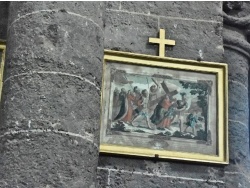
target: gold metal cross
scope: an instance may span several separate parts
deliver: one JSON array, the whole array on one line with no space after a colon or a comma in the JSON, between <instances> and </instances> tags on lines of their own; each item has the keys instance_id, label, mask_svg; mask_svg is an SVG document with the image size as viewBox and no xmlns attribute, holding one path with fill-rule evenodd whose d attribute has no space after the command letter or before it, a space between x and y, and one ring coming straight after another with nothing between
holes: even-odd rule
<instances>
[{"instance_id":1,"label":"gold metal cross","mask_svg":"<svg viewBox=\"0 0 250 188\"><path fill-rule=\"evenodd\" d=\"M165 45L173 45L174 47L175 43L175 40L171 40L165 39L165 31L164 29L160 29L159 38L149 38L149 43L158 43L159 45L159 56L161 57L165 57Z\"/></svg>"}]
</instances>

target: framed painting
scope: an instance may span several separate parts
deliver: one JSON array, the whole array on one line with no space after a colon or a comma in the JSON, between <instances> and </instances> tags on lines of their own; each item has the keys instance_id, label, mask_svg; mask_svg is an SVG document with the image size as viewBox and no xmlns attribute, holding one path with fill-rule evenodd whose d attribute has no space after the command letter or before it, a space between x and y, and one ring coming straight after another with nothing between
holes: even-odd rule
<instances>
[{"instance_id":1,"label":"framed painting","mask_svg":"<svg viewBox=\"0 0 250 188\"><path fill-rule=\"evenodd\" d=\"M100 142L100 152L107 153L141 156L204 162L224 164L228 164L228 145L227 122L228 120L227 109L228 82L227 77L227 65L222 63L202 62L190 60L161 57L123 52L105 50L103 69L102 96L102 108Z\"/></svg>"}]
</instances>

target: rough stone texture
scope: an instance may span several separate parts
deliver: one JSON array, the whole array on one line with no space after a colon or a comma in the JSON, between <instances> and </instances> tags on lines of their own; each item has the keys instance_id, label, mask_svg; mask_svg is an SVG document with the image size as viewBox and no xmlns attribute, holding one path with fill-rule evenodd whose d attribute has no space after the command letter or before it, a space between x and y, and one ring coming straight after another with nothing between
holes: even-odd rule
<instances>
[{"instance_id":1,"label":"rough stone texture","mask_svg":"<svg viewBox=\"0 0 250 188\"><path fill-rule=\"evenodd\" d=\"M166 55L171 57L228 63L229 73L229 137L230 164L225 166L195 163L189 163L177 161L156 161L145 158L135 158L131 157L100 155L99 162L98 180L101 187L249 187L249 179L241 174L247 173L244 166L248 166L249 147L248 120L249 116L248 101L248 56L242 55L250 51L247 45L240 49L230 48L228 46L234 47L247 43L247 32L240 32L244 26L244 22L235 22L238 27L228 33L222 33L223 30L222 15L224 16L226 24L235 20L230 17L229 19L222 11L222 2L121 2L120 7L118 3L111 4L106 12L105 27L105 48L138 53L157 55L158 45L148 44L148 37L156 37L160 27L166 30L166 38L176 40L176 46L166 48ZM223 44L227 47L224 55ZM232 31L240 34L234 35Z\"/></svg>"},{"instance_id":2,"label":"rough stone texture","mask_svg":"<svg viewBox=\"0 0 250 188\"><path fill-rule=\"evenodd\" d=\"M222 18L220 14L222 8L221 7L221 2L201 2L203 3L197 2L146 2L148 3L142 2L122 2L121 5L121 10L126 10L130 12L142 13L147 14L162 16L178 18L178 17L187 19L188 18L194 19L196 20L200 19L205 20L211 20L222 21Z\"/></svg>"},{"instance_id":3,"label":"rough stone texture","mask_svg":"<svg viewBox=\"0 0 250 188\"><path fill-rule=\"evenodd\" d=\"M222 34L222 23L217 23L203 22L184 20L177 20L162 18L160 18L160 28L166 29L166 38L171 39L176 41L176 45L174 47L166 48L167 52L166 53L168 57L182 58L189 59L209 61L219 62L223 62L223 57ZM155 49L159 48L156 44Z\"/></svg>"},{"instance_id":4,"label":"rough stone texture","mask_svg":"<svg viewBox=\"0 0 250 188\"><path fill-rule=\"evenodd\" d=\"M120 9L121 5L121 2L119 1L107 1L105 2L106 4L106 9Z\"/></svg>"},{"instance_id":5,"label":"rough stone texture","mask_svg":"<svg viewBox=\"0 0 250 188\"><path fill-rule=\"evenodd\" d=\"M235 122L229 121L229 135L230 155L230 160L235 163L243 162L247 156L250 154L248 153L249 147L249 139L245 139L249 136L248 131L248 127L237 122Z\"/></svg>"},{"instance_id":6,"label":"rough stone texture","mask_svg":"<svg viewBox=\"0 0 250 188\"><path fill-rule=\"evenodd\" d=\"M208 165L196 163L191 164L187 162L175 161L156 161L148 159L132 158L114 157L101 155L99 159L99 168L107 168L115 170L123 170L133 172L147 173L159 175L166 175L176 177L183 177L192 179L193 178L203 179L218 180L222 181L224 177L224 166Z\"/></svg>"},{"instance_id":7,"label":"rough stone texture","mask_svg":"<svg viewBox=\"0 0 250 188\"><path fill-rule=\"evenodd\" d=\"M1 1L0 4L0 40L6 40L7 36L7 30L8 14L8 6L9 2L7 2Z\"/></svg>"},{"instance_id":8,"label":"rough stone texture","mask_svg":"<svg viewBox=\"0 0 250 188\"><path fill-rule=\"evenodd\" d=\"M151 45L147 42L149 37L150 36L157 37L158 27L158 19L150 16L144 15L134 15L127 13L120 12L119 14L116 12L108 10L106 13L105 26L105 48L120 51L124 51L138 53L143 53L147 54L156 55L155 47Z\"/></svg>"},{"instance_id":9,"label":"rough stone texture","mask_svg":"<svg viewBox=\"0 0 250 188\"><path fill-rule=\"evenodd\" d=\"M247 9L249 2L224 2L223 5L224 29L223 36L225 51L225 59L228 64L229 72L229 121L229 144L230 158L231 162L229 166L226 167L226 170L232 171L231 177L226 179L228 187L249 187L249 178L250 166L249 141L249 66L250 53L249 32L249 15ZM239 173L243 174L242 178L239 176L232 176ZM232 178L232 180L228 179Z\"/></svg>"},{"instance_id":10,"label":"rough stone texture","mask_svg":"<svg viewBox=\"0 0 250 188\"><path fill-rule=\"evenodd\" d=\"M242 173L230 174L231 173L227 174L226 179L225 187L228 188L246 188L250 187L250 181L249 177L250 177L249 173L241 174Z\"/></svg>"},{"instance_id":11,"label":"rough stone texture","mask_svg":"<svg viewBox=\"0 0 250 188\"><path fill-rule=\"evenodd\" d=\"M97 182L96 187L99 188L108 187L109 185L108 178L109 180L109 174L108 170L100 169L98 167L97 172Z\"/></svg>"},{"instance_id":12,"label":"rough stone texture","mask_svg":"<svg viewBox=\"0 0 250 188\"><path fill-rule=\"evenodd\" d=\"M19 40L15 40L15 38L9 37L9 43L14 43L15 45L9 49L8 54L13 54L12 56L16 61L10 61L7 65L10 70L8 76L20 74L31 70L52 71L63 71L67 70L67 73L78 75L86 78L95 83L99 86L101 82L101 76L100 76L102 68L101 64L101 60L103 52L102 48L96 48L102 43L103 37L102 25L99 25L91 19L83 17L62 11L57 12L55 11L43 11L38 13L29 15L28 13L25 18L21 18L12 25L8 35L15 35L15 31L18 30L20 36ZM79 41L84 36L85 43ZM32 52L35 47L36 49L36 53ZM85 49L83 54L82 48Z\"/></svg>"},{"instance_id":13,"label":"rough stone texture","mask_svg":"<svg viewBox=\"0 0 250 188\"><path fill-rule=\"evenodd\" d=\"M61 130L83 135L95 133L96 130L99 124L99 110L98 108L100 104L99 91L95 87L81 79L70 76L57 74L34 74L16 77L8 81L8 92L6 95L5 100L10 102L6 103L4 107L6 112L5 115L5 124L1 127L2 131L11 130L45 129L49 128ZM7 113L8 111L12 111L12 113Z\"/></svg>"},{"instance_id":14,"label":"rough stone texture","mask_svg":"<svg viewBox=\"0 0 250 188\"><path fill-rule=\"evenodd\" d=\"M221 2L107 2L103 3L87 2L14 2L10 7L8 38L8 47L0 130L0 187L87 187L94 187L94 182L98 188L107 187L150 187L154 188L159 187L224 187L228 188L241 187L250 187L249 136L248 120L249 116L248 76L250 51L249 12L250 2L227 2L223 4L224 14ZM148 44L148 37L156 37L160 27L166 29L166 38L176 40L176 47L166 48L166 54L171 57L210 61L227 62L229 69L229 130L230 164L226 166L165 160L157 161L146 158L140 158L120 156L100 156L97 174L97 181L95 180L98 155L98 136L101 76L103 48L103 34L105 37L104 48L139 53L157 55L158 45ZM7 2L0 2L0 39L6 39L7 23ZM223 41L225 49L225 60L223 60ZM106 7L106 15L103 14L104 3ZM224 16L224 26L221 24ZM224 32L222 42L222 28Z\"/></svg>"},{"instance_id":15,"label":"rough stone texture","mask_svg":"<svg viewBox=\"0 0 250 188\"><path fill-rule=\"evenodd\" d=\"M119 12L119 15L116 11L108 10L106 14L105 25L105 48L114 50L148 54L154 55L158 55L158 45L149 44L148 39L150 37L158 37L159 27L165 29L166 29L166 37L176 41L176 46L166 48L167 52L166 51L167 56L171 57L191 59L195 60L200 59L208 61L214 61L223 62L222 31L222 23L215 23L194 21L178 19L157 18L149 15L133 14L125 12Z\"/></svg>"},{"instance_id":16,"label":"rough stone texture","mask_svg":"<svg viewBox=\"0 0 250 188\"><path fill-rule=\"evenodd\" d=\"M229 2L224 2L223 5L223 9L225 13L226 11L226 13L235 17L242 17L249 16L250 12L250 6L249 2L240 1L236 2L238 1L227 1Z\"/></svg>"},{"instance_id":17,"label":"rough stone texture","mask_svg":"<svg viewBox=\"0 0 250 188\"><path fill-rule=\"evenodd\" d=\"M247 89L248 85L248 73L249 69L248 60L246 56L243 56L237 52L233 50L226 50L225 53L225 61L227 62L228 66L228 79L229 77L230 81L235 81L240 83L238 84L243 84Z\"/></svg>"},{"instance_id":18,"label":"rough stone texture","mask_svg":"<svg viewBox=\"0 0 250 188\"><path fill-rule=\"evenodd\" d=\"M47 187L58 187L62 188L75 187L79 188L82 187L89 187L93 184L92 173L93 173L90 169L97 164L96 158L86 157L89 155L93 156L98 154L98 150L90 144L86 144L86 140L79 138L52 133L41 132L43 133L33 133L10 135L0 139L1 144L0 147L1 152L0 159L1 170L0 173L1 180L0 181L0 187L12 188L17 187L24 188L40 187L38 188Z\"/></svg>"},{"instance_id":19,"label":"rough stone texture","mask_svg":"<svg viewBox=\"0 0 250 188\"><path fill-rule=\"evenodd\" d=\"M228 111L229 115L229 119L230 119L242 122L243 124L248 125L249 104L248 103L248 91L244 85L240 84L241 83L229 81L229 93L228 97L229 103L229 107Z\"/></svg>"},{"instance_id":20,"label":"rough stone texture","mask_svg":"<svg viewBox=\"0 0 250 188\"><path fill-rule=\"evenodd\" d=\"M101 169L99 173L99 175L103 175L98 178L99 183L99 187L114 187L112 188L119 187L126 187L141 188L148 187L152 188L171 187L181 188L198 187L214 188L221 187L225 187L225 183L218 181L220 182L214 182L213 180L207 179L207 180L182 178L183 177L177 177L166 175L148 173L136 172L132 171L116 170L117 169L111 170L107 170ZM107 178L111 180L107 182L107 179ZM105 183L102 182L106 181Z\"/></svg>"},{"instance_id":21,"label":"rough stone texture","mask_svg":"<svg viewBox=\"0 0 250 188\"><path fill-rule=\"evenodd\" d=\"M222 183L214 183L207 181L201 181L189 180L178 178L174 178L166 176L147 175L141 174L136 174L132 172L127 173L122 171L114 171L116 172L111 171L110 178L111 179L109 187L114 188L118 187L121 188L129 187L138 188L150 187L151 188L171 187L178 188L187 188L192 187L201 188L224 187Z\"/></svg>"},{"instance_id":22,"label":"rough stone texture","mask_svg":"<svg viewBox=\"0 0 250 188\"><path fill-rule=\"evenodd\" d=\"M42 2L36 2L35 4L32 2L16 2L14 6L13 4L8 11L12 13L9 15L9 19L11 20L9 24L12 24L12 21L13 21L17 18L26 14L36 14L36 13L41 11L42 12L47 10L50 11L57 11L66 13L67 12L71 12L75 14L78 14L85 18L90 19L97 23L100 26L104 25L103 24L103 9L105 5L103 3L98 7L96 6L96 2L80 3L82 2L73 2L69 3L65 2L56 2L56 1L48 3L44 2L40 1ZM63 21L63 18L62 20L59 21Z\"/></svg>"},{"instance_id":23,"label":"rough stone texture","mask_svg":"<svg viewBox=\"0 0 250 188\"><path fill-rule=\"evenodd\" d=\"M0 156L1 166L0 175L1 185L7 187L95 187L96 179L96 169L98 160L100 92L103 51L103 17L104 3L99 2L10 2L10 8L6 63L5 69L3 101L1 108L1 118L0 135L1 141Z\"/></svg>"}]
</instances>

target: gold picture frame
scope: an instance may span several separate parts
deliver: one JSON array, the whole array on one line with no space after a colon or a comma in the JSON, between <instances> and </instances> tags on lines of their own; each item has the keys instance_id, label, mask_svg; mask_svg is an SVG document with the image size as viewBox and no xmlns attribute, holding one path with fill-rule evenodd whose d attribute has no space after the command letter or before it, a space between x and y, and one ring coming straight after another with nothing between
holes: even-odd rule
<instances>
[{"instance_id":1,"label":"gold picture frame","mask_svg":"<svg viewBox=\"0 0 250 188\"><path fill-rule=\"evenodd\" d=\"M102 110L101 119L100 146L100 153L106 153L150 157L222 164L228 164L228 77L227 79L228 71L227 64L211 62L199 61L147 55L108 50L104 50L103 72L101 106Z\"/></svg>"},{"instance_id":2,"label":"gold picture frame","mask_svg":"<svg viewBox=\"0 0 250 188\"><path fill-rule=\"evenodd\" d=\"M5 62L5 58L6 46L5 42L1 42L1 39L0 41L0 102L1 100L2 91L3 83L3 75Z\"/></svg>"}]
</instances>

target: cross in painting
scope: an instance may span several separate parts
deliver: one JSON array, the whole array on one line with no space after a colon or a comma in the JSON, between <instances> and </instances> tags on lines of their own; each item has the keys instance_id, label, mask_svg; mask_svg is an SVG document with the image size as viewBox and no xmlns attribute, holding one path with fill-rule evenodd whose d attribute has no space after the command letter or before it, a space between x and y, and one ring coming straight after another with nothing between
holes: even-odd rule
<instances>
[{"instance_id":1,"label":"cross in painting","mask_svg":"<svg viewBox=\"0 0 250 188\"><path fill-rule=\"evenodd\" d=\"M174 46L175 45L175 41L173 40L171 40L165 39L165 31L164 29L160 29L159 38L149 38L149 43L155 43L159 44L159 56L161 57L165 57L165 45L170 45Z\"/></svg>"}]
</instances>

